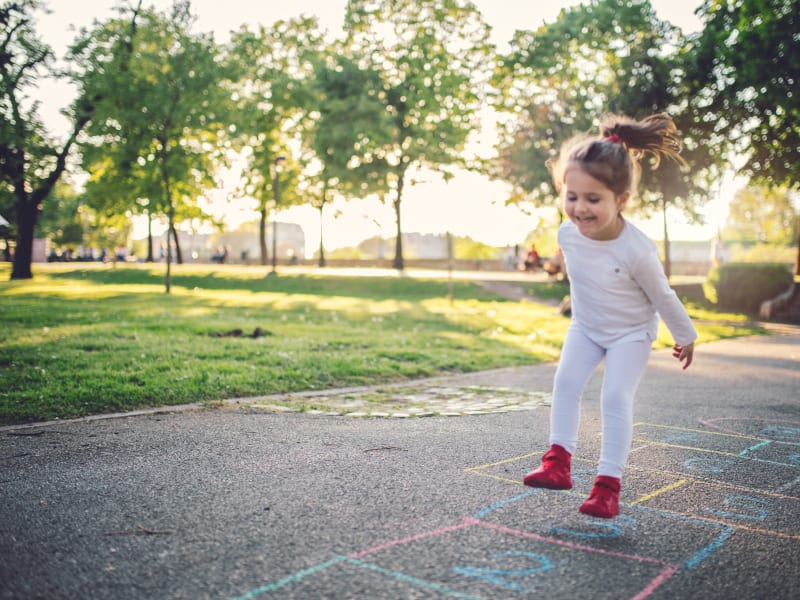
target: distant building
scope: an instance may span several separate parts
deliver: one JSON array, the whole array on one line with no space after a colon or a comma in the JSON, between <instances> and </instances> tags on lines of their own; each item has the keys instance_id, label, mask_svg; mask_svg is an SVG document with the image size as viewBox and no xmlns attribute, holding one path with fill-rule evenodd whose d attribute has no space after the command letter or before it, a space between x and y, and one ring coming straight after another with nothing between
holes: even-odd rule
<instances>
[{"instance_id":1,"label":"distant building","mask_svg":"<svg viewBox=\"0 0 800 600\"><path fill-rule=\"evenodd\" d=\"M220 248L228 248L231 262L260 261L260 251L259 228L257 224L248 224L232 232L225 232L211 235L208 244L208 260L217 253ZM265 236L268 256L270 260L273 246L273 233L277 230L276 245L276 254L279 262L305 258L305 234L301 226L296 224L276 221L268 223Z\"/></svg>"},{"instance_id":2,"label":"distant building","mask_svg":"<svg viewBox=\"0 0 800 600\"><path fill-rule=\"evenodd\" d=\"M447 236L443 234L406 233L402 235L403 247L403 256L407 259L446 259L448 255L448 243ZM393 256L396 238L380 241L376 238L371 238L359 244L358 248L365 257L373 257L384 258L378 254L381 252L385 255Z\"/></svg>"},{"instance_id":3,"label":"distant building","mask_svg":"<svg viewBox=\"0 0 800 600\"><path fill-rule=\"evenodd\" d=\"M714 240L707 241L670 241L670 257L672 261L691 263L708 263L710 259L710 249Z\"/></svg>"}]
</instances>

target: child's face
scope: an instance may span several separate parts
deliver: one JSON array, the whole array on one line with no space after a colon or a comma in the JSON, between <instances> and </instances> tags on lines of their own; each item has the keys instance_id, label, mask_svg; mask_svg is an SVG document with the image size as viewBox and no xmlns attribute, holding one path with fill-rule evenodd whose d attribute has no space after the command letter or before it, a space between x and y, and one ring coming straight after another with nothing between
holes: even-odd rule
<instances>
[{"instance_id":1,"label":"child's face","mask_svg":"<svg viewBox=\"0 0 800 600\"><path fill-rule=\"evenodd\" d=\"M623 225L620 213L628 199L629 193L627 192L620 196L615 196L614 192L580 168L572 167L565 171L563 191L563 207L566 214L584 236L600 241L615 239L621 232Z\"/></svg>"}]
</instances>

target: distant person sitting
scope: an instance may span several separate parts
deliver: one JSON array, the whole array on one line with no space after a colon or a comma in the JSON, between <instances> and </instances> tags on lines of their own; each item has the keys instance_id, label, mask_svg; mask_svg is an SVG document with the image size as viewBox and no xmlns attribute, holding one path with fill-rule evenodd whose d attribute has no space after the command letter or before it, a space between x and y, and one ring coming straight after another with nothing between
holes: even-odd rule
<instances>
[{"instance_id":1,"label":"distant person sitting","mask_svg":"<svg viewBox=\"0 0 800 600\"><path fill-rule=\"evenodd\" d=\"M225 263L228 257L229 251L227 246L223 247L219 247L216 254L212 256L212 262L215 262L221 264Z\"/></svg>"},{"instance_id":2,"label":"distant person sitting","mask_svg":"<svg viewBox=\"0 0 800 600\"><path fill-rule=\"evenodd\" d=\"M541 258L533 243L526 255L524 263L524 267L526 271L532 271L541 268Z\"/></svg>"}]
</instances>

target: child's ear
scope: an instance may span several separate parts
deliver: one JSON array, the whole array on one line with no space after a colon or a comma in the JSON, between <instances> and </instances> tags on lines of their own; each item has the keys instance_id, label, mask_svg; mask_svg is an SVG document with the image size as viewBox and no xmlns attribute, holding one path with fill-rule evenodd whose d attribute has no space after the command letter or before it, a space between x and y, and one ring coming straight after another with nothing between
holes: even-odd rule
<instances>
[{"instance_id":1,"label":"child's ear","mask_svg":"<svg viewBox=\"0 0 800 600\"><path fill-rule=\"evenodd\" d=\"M627 205L628 200L630 199L631 195L630 191L627 191L622 194L616 197L616 201L618 210L623 210Z\"/></svg>"}]
</instances>

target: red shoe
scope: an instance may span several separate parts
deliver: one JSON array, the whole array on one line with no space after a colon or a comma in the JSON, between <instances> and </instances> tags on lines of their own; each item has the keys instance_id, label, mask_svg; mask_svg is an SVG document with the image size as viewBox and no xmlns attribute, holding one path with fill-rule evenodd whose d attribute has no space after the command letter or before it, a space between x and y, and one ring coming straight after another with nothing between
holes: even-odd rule
<instances>
[{"instance_id":1,"label":"red shoe","mask_svg":"<svg viewBox=\"0 0 800 600\"><path fill-rule=\"evenodd\" d=\"M579 508L579 512L599 518L612 518L619 514L619 503L620 479L612 477L599 475L595 480L593 487L589 496Z\"/></svg>"},{"instance_id":2,"label":"red shoe","mask_svg":"<svg viewBox=\"0 0 800 600\"><path fill-rule=\"evenodd\" d=\"M542 458L542 464L524 477L523 482L526 486L559 490L564 490L571 489L573 485L570 474L571 456L568 451L559 445L553 444L549 450Z\"/></svg>"}]
</instances>

